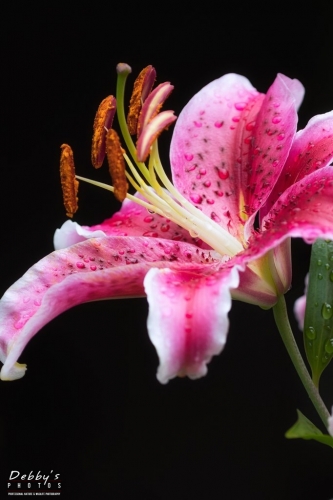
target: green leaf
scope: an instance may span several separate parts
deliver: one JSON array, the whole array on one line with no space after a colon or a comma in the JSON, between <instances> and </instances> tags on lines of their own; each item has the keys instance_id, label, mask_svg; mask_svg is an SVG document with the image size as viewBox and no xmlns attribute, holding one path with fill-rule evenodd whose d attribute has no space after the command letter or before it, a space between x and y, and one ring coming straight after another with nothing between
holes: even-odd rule
<instances>
[{"instance_id":1,"label":"green leaf","mask_svg":"<svg viewBox=\"0 0 333 500\"><path fill-rule=\"evenodd\" d=\"M304 327L304 342L307 358L311 367L313 381L318 387L320 377L325 368L327 367L333 356L333 241L317 240L312 247L309 276Z\"/></svg>"},{"instance_id":2,"label":"green leaf","mask_svg":"<svg viewBox=\"0 0 333 500\"><path fill-rule=\"evenodd\" d=\"M323 444L325 444L333 448L333 437L322 433L313 423L298 410L297 409L298 418L297 422L286 432L285 436L290 439L301 438L307 440L313 439Z\"/></svg>"}]
</instances>

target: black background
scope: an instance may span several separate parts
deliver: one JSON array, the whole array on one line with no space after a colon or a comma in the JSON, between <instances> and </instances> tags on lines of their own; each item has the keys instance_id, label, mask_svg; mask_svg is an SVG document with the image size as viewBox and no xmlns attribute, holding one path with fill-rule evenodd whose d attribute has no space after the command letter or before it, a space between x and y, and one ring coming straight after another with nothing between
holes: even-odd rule
<instances>
[{"instance_id":1,"label":"black background","mask_svg":"<svg viewBox=\"0 0 333 500\"><path fill-rule=\"evenodd\" d=\"M238 302L233 305L228 343L222 355L211 361L208 377L195 382L179 378L162 387L156 380L157 357L146 333L147 304L145 298L85 304L67 312L47 325L30 343L20 358L29 365L27 375L19 381L0 384L0 421L1 471L0 494L4 497L9 470L61 473L62 498L166 500L216 498L232 500L241 498L327 500L333 496L332 475L332 450L314 442L285 440L284 433L295 421L297 407L319 425L318 419L287 356L270 313ZM66 219L62 203L58 171L59 147L65 141L73 146L78 174L108 182L107 171L93 171L89 161L93 117L101 99L115 91L115 66L120 60L132 65L134 77L147 63L156 66L159 82L170 80L176 87L166 109L174 109L176 114L203 85L229 71L246 75L257 89L265 93L278 71L301 80L307 92L299 117L301 129L311 116L333 109L331 13L321 2L298 3L208 2L180 7L176 4L114 4L106 8L95 1L85 8L50 4L43 7L23 7L14 3L3 8L1 24L1 212L1 294L30 266L52 250L53 233ZM119 207L109 194L94 187L81 185L79 211L75 220L82 224L94 224L108 217ZM301 242L295 242L293 289L287 295L291 312L294 300L302 294L310 248ZM323 378L321 393L329 406L333 404L332 368ZM165 165L168 161L170 131L159 141ZM293 321L297 338L302 338Z\"/></svg>"}]
</instances>

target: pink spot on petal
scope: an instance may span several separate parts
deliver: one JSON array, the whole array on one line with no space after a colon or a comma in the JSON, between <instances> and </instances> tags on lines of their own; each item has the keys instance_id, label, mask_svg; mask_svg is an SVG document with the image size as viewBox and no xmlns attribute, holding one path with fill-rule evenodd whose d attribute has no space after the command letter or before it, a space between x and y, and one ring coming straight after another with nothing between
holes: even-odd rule
<instances>
[{"instance_id":1,"label":"pink spot on petal","mask_svg":"<svg viewBox=\"0 0 333 500\"><path fill-rule=\"evenodd\" d=\"M202 123L200 122L195 121L193 122L194 124L197 128L201 128L202 127Z\"/></svg>"},{"instance_id":2,"label":"pink spot on petal","mask_svg":"<svg viewBox=\"0 0 333 500\"><path fill-rule=\"evenodd\" d=\"M223 121L219 122L217 120L214 124L215 127L217 128L221 128L223 126L224 122Z\"/></svg>"}]
</instances>

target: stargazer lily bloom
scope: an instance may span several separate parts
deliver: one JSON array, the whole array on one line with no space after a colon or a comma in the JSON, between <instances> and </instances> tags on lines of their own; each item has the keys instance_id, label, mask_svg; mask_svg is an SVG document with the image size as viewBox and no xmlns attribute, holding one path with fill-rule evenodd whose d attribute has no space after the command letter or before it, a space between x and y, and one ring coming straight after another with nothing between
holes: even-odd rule
<instances>
[{"instance_id":1,"label":"stargazer lily bloom","mask_svg":"<svg viewBox=\"0 0 333 500\"><path fill-rule=\"evenodd\" d=\"M206 374L208 361L223 349L229 326L228 315L233 297L268 309L275 304L278 296L288 290L291 280L290 237L301 237L309 243L320 237L333 238L333 170L329 165L333 156L333 112L313 117L304 130L296 133L297 109L303 99L304 89L300 82L279 74L266 94L259 93L244 76L228 74L210 83L195 95L181 112L174 129L170 151L173 184L167 177L159 159L157 136L176 119L172 111L159 111L173 87L167 81L152 90L156 74L150 65L136 79L126 125L123 101L125 82L130 70L129 65L119 64L116 98L109 96L102 104L95 118L92 159L95 168L101 166L107 154L114 187L101 185L113 191L123 203L119 212L99 225L85 228L68 220L55 235L55 251L37 263L5 293L0 303L0 360L4 363L0 378L7 380L22 377L26 368L16 362L29 339L55 316L77 304L93 300L147 295L149 305L148 332L159 356L158 380L163 383L176 376L200 377ZM77 190L72 152L68 145L62 145L62 181L67 212L71 217L77 208ZM112 126L116 106L126 152ZM127 194L127 181L137 190L136 195ZM130 137L136 133L136 146Z\"/></svg>"}]
</instances>

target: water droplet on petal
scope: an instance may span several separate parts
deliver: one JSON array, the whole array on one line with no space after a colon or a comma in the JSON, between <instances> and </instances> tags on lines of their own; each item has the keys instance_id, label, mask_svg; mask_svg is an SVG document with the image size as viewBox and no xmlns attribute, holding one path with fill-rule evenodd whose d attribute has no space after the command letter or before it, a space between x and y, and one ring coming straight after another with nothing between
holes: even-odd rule
<instances>
[{"instance_id":1,"label":"water droplet on petal","mask_svg":"<svg viewBox=\"0 0 333 500\"><path fill-rule=\"evenodd\" d=\"M208 180L206 181L202 184L206 187L210 187L211 185L211 181Z\"/></svg>"},{"instance_id":2,"label":"water droplet on petal","mask_svg":"<svg viewBox=\"0 0 333 500\"><path fill-rule=\"evenodd\" d=\"M281 141L285 138L285 134L283 133L282 133L278 135L277 138L280 142Z\"/></svg>"},{"instance_id":3,"label":"water droplet on petal","mask_svg":"<svg viewBox=\"0 0 333 500\"><path fill-rule=\"evenodd\" d=\"M320 259L317 260L317 265L320 266L322 265L322 260Z\"/></svg>"},{"instance_id":4,"label":"water droplet on petal","mask_svg":"<svg viewBox=\"0 0 333 500\"><path fill-rule=\"evenodd\" d=\"M78 269L83 269L85 268L85 264L82 262L78 262L77 261L76 266Z\"/></svg>"},{"instance_id":5,"label":"water droplet on petal","mask_svg":"<svg viewBox=\"0 0 333 500\"><path fill-rule=\"evenodd\" d=\"M246 102L239 102L234 104L235 108L235 109L240 111L244 110L246 106Z\"/></svg>"},{"instance_id":6,"label":"water droplet on petal","mask_svg":"<svg viewBox=\"0 0 333 500\"><path fill-rule=\"evenodd\" d=\"M162 232L166 232L169 231L170 227L170 225L168 224L161 224L161 230Z\"/></svg>"},{"instance_id":7,"label":"water droplet on petal","mask_svg":"<svg viewBox=\"0 0 333 500\"><path fill-rule=\"evenodd\" d=\"M92 271L96 271L97 268L96 265L91 265L90 268Z\"/></svg>"},{"instance_id":8,"label":"water droplet on petal","mask_svg":"<svg viewBox=\"0 0 333 500\"><path fill-rule=\"evenodd\" d=\"M211 219L215 221L216 222L221 222L221 220L219 216L214 212L211 212Z\"/></svg>"},{"instance_id":9,"label":"water droplet on petal","mask_svg":"<svg viewBox=\"0 0 333 500\"><path fill-rule=\"evenodd\" d=\"M151 223L154 219L154 217L152 216L147 216L144 218L144 222L149 223Z\"/></svg>"},{"instance_id":10,"label":"water droplet on petal","mask_svg":"<svg viewBox=\"0 0 333 500\"><path fill-rule=\"evenodd\" d=\"M201 175L205 175L206 173L206 169L205 168L201 168L200 167L199 172Z\"/></svg>"},{"instance_id":11,"label":"water droplet on petal","mask_svg":"<svg viewBox=\"0 0 333 500\"><path fill-rule=\"evenodd\" d=\"M190 196L191 201L196 204L201 204L203 199L202 196L196 193L191 193Z\"/></svg>"},{"instance_id":12,"label":"water droplet on petal","mask_svg":"<svg viewBox=\"0 0 333 500\"><path fill-rule=\"evenodd\" d=\"M193 158L194 157L193 154L185 154L184 156L187 161L191 161Z\"/></svg>"},{"instance_id":13,"label":"water droplet on petal","mask_svg":"<svg viewBox=\"0 0 333 500\"><path fill-rule=\"evenodd\" d=\"M218 175L220 179L225 180L229 177L229 173L227 169L223 168L222 169L218 169Z\"/></svg>"},{"instance_id":14,"label":"water droplet on petal","mask_svg":"<svg viewBox=\"0 0 333 500\"><path fill-rule=\"evenodd\" d=\"M148 237L158 237L158 233L153 231L148 231L144 233L143 232L143 236Z\"/></svg>"},{"instance_id":15,"label":"water droplet on petal","mask_svg":"<svg viewBox=\"0 0 333 500\"><path fill-rule=\"evenodd\" d=\"M215 127L217 128L221 128L223 126L224 122L222 121L218 122L220 121L216 121L214 124Z\"/></svg>"},{"instance_id":16,"label":"water droplet on petal","mask_svg":"<svg viewBox=\"0 0 333 500\"><path fill-rule=\"evenodd\" d=\"M274 116L272 119L272 123L275 124L276 124L280 123L281 119L281 116Z\"/></svg>"},{"instance_id":17,"label":"water droplet on petal","mask_svg":"<svg viewBox=\"0 0 333 500\"><path fill-rule=\"evenodd\" d=\"M252 122L247 123L246 127L245 127L247 131L252 131L254 129L256 122L254 121L250 121Z\"/></svg>"}]
</instances>

